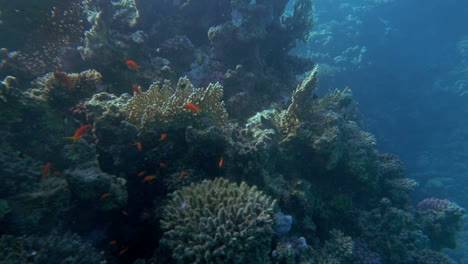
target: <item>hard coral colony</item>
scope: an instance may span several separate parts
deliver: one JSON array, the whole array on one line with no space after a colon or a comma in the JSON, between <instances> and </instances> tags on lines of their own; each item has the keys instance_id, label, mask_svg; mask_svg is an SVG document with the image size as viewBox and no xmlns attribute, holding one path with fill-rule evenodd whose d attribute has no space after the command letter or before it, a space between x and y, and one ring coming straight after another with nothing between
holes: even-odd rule
<instances>
[{"instance_id":1,"label":"hard coral colony","mask_svg":"<svg viewBox=\"0 0 468 264\"><path fill-rule=\"evenodd\" d=\"M298 0L287 18L283 14L288 1L174 1L156 0L152 2L128 0L104 1L58 1L46 0L33 5L12 1L11 6L25 16L22 24L14 21L16 11L2 17L2 24L15 25L26 41L19 41L0 31L2 37L20 50L0 53L0 74L10 73L0 85L0 165L0 222L0 263L330 263L407 263L429 264L431 259L445 259L441 249L454 246L455 236L466 211L454 203L436 198L424 199L415 210L411 209L409 196L417 183L407 178L397 157L376 151L374 138L359 125L356 103L352 99L350 90L334 91L322 97L316 96L318 69L310 60L296 57L289 52L298 39L305 39L312 28L312 1ZM293 95L280 106L275 102L294 87ZM48 44L54 57L38 56ZM298 86L295 77L311 69L308 75ZM84 67L97 68L79 73L66 73Z\"/></svg>"}]
</instances>

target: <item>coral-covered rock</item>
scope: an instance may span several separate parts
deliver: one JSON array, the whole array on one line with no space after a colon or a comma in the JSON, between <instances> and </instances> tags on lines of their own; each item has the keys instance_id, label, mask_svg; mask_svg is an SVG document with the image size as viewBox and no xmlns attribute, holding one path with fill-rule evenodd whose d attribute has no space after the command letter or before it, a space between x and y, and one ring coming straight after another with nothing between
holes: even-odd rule
<instances>
[{"instance_id":1,"label":"coral-covered rock","mask_svg":"<svg viewBox=\"0 0 468 264\"><path fill-rule=\"evenodd\" d=\"M89 98L97 91L97 87L101 82L102 75L98 72L94 70L88 70L80 73L72 73L70 74L62 72L47 73L47 74L35 80L34 83L35 88L30 89L25 93L34 98L41 100L46 100L51 106L62 110L66 110L72 107L80 101Z\"/></svg>"},{"instance_id":2,"label":"coral-covered rock","mask_svg":"<svg viewBox=\"0 0 468 264\"><path fill-rule=\"evenodd\" d=\"M67 170L63 173L66 178L72 192L75 197L80 201L92 204L99 210L107 211L118 208L123 208L127 203L126 179L116 177L102 172L96 162L82 164L82 165L73 169ZM103 194L108 194L104 198Z\"/></svg>"},{"instance_id":3,"label":"coral-covered rock","mask_svg":"<svg viewBox=\"0 0 468 264\"><path fill-rule=\"evenodd\" d=\"M424 231L431 239L431 245L432 249L437 250L444 248L456 248L456 234L462 227L462 221L463 217L466 213L466 210L454 203L444 199L428 198L418 203L418 216Z\"/></svg>"},{"instance_id":4,"label":"coral-covered rock","mask_svg":"<svg viewBox=\"0 0 468 264\"><path fill-rule=\"evenodd\" d=\"M38 235L17 237L9 235L2 235L0 238L0 262L4 264L30 263L45 264L63 263L76 264L94 264L103 263L104 257L89 243L82 240L78 235L69 233L61 234L54 232L47 236L36 236Z\"/></svg>"},{"instance_id":5,"label":"coral-covered rock","mask_svg":"<svg viewBox=\"0 0 468 264\"><path fill-rule=\"evenodd\" d=\"M213 181L207 181L200 184L193 184L174 193L173 197L164 210L163 220L161 220L162 227L165 232L162 242L172 250L172 257L180 263L268 263L268 257L272 235L273 211L275 201L255 188L243 183L239 185L218 177Z\"/></svg>"}]
</instances>

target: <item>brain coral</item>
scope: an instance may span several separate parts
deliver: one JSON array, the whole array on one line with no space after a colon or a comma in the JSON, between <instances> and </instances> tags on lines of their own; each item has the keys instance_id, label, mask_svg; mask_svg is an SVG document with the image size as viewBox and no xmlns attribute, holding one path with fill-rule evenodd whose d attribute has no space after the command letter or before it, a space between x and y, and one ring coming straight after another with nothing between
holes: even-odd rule
<instances>
[{"instance_id":1,"label":"brain coral","mask_svg":"<svg viewBox=\"0 0 468 264\"><path fill-rule=\"evenodd\" d=\"M210 181L205 181L199 184L193 184L173 193L173 198L165 208L161 224L165 232L162 243L173 250L172 257L181 263L267 263L273 231L272 229L275 200L257 190L255 186L249 187L244 181L239 185L220 178Z\"/></svg>"}]
</instances>

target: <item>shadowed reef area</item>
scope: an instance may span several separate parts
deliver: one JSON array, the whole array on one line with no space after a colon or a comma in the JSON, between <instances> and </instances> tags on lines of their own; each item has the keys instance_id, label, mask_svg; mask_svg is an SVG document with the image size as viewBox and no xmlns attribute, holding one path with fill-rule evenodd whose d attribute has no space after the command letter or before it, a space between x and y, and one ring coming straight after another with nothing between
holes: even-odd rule
<instances>
[{"instance_id":1,"label":"shadowed reef area","mask_svg":"<svg viewBox=\"0 0 468 264\"><path fill-rule=\"evenodd\" d=\"M411 264L450 263L450 259L439 250L455 247L455 236L460 227L465 210L449 200L427 198L413 208L409 196L418 183L406 176L403 165L395 155L378 152L373 135L365 131L351 89L333 90L322 96L317 93L320 68L310 60L292 55L290 51L298 41L305 40L313 26L312 2L308 0L287 1L283 0L200 0L172 1L98 0L76 1L41 0L36 2L12 1L0 7L0 162L0 263L161 263L226 263Z\"/></svg>"}]
</instances>

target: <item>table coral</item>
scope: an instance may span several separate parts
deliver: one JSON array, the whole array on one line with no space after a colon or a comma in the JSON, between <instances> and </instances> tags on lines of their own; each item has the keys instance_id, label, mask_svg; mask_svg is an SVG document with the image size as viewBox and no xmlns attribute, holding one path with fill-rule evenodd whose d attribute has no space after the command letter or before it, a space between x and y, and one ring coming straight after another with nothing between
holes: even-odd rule
<instances>
[{"instance_id":1,"label":"table coral","mask_svg":"<svg viewBox=\"0 0 468 264\"><path fill-rule=\"evenodd\" d=\"M165 208L161 225L165 232L162 242L173 250L172 256L180 263L267 263L273 231L272 229L274 208L276 201L270 197L257 190L255 186L250 187L244 182L239 185L220 178L210 181L206 181L200 184L193 184L174 193L173 197Z\"/></svg>"},{"instance_id":2,"label":"table coral","mask_svg":"<svg viewBox=\"0 0 468 264\"><path fill-rule=\"evenodd\" d=\"M195 88L187 78L180 78L175 89L171 88L171 84L168 80L163 83L156 82L152 84L147 92L140 93L141 95L135 94L133 98L129 100L126 108L128 113L128 120L133 123L144 128L154 125L160 125L174 127L186 127L193 124L200 118L206 117L212 121L212 123L218 126L224 126L227 120L227 113L221 100L223 93L223 88L219 83L215 84L210 84L205 88ZM202 111L198 113L186 108L184 105L189 103L195 105Z\"/></svg>"}]
</instances>

